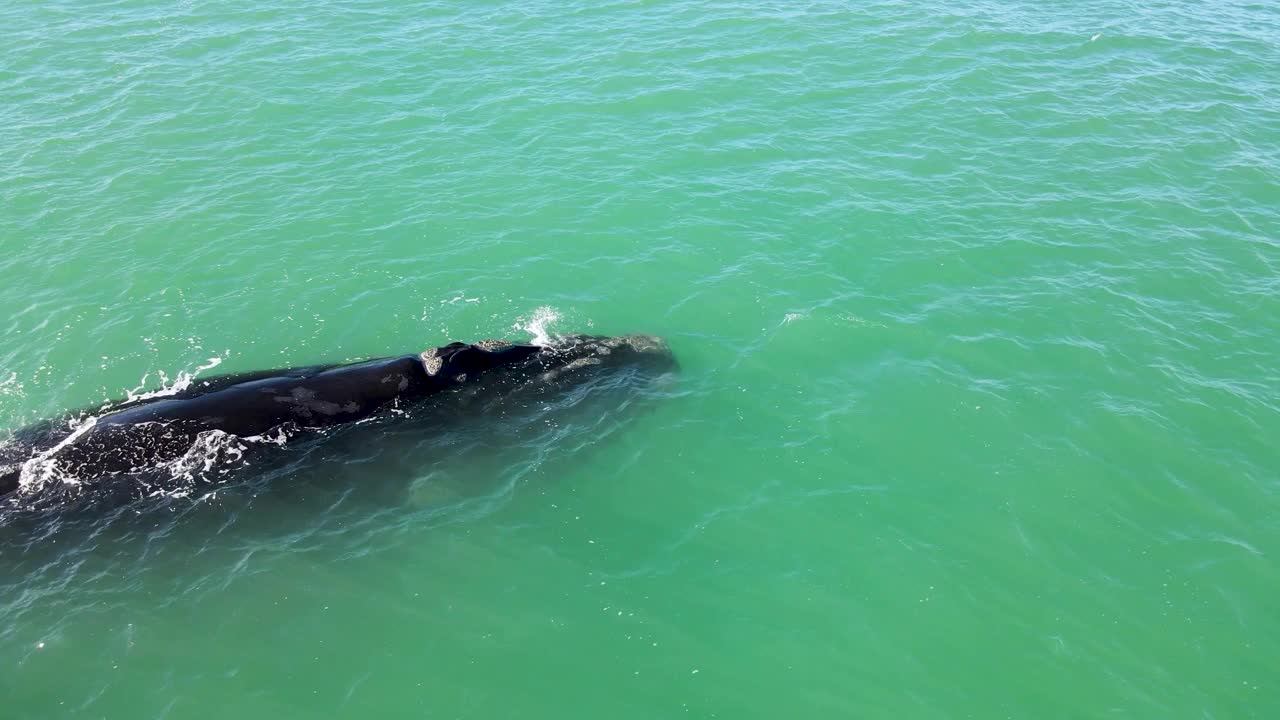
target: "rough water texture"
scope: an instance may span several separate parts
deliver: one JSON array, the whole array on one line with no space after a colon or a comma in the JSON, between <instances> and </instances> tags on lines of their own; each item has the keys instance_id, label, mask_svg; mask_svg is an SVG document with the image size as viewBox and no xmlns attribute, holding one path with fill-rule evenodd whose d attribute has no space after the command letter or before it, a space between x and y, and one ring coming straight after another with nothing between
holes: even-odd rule
<instances>
[{"instance_id":1,"label":"rough water texture","mask_svg":"<svg viewBox=\"0 0 1280 720\"><path fill-rule=\"evenodd\" d=\"M176 498L155 511L0 531L0 714L5 718L784 718L1274 718L1280 716L1280 369L1280 6L1261 2L389 2L0 2L0 428L145 390L217 361L219 372L365 357L490 336L524 340L545 332L655 333L668 337L683 366L679 382L643 413L602 409L497 438L480 432L431 448L430 461L385 458L376 444L213 498ZM360 497L349 488L410 485L408 501Z\"/></svg>"}]
</instances>

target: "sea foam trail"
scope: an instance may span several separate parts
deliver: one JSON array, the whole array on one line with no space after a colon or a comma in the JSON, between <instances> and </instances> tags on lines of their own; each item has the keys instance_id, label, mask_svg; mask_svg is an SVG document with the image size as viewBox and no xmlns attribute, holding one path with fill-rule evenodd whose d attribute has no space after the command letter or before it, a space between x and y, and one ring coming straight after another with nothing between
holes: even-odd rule
<instances>
[{"instance_id":1,"label":"sea foam trail","mask_svg":"<svg viewBox=\"0 0 1280 720\"><path fill-rule=\"evenodd\" d=\"M191 371L179 371L171 383L166 373L158 371L162 387L148 391L144 390L151 373L144 374L135 388L125 390L126 399L116 402L106 402L90 414L69 421L70 433L55 445L43 451L36 453L22 463L18 486L21 492L40 487L54 479L68 485L80 485L83 479L65 471L58 466L56 457L60 451L73 443L93 428L101 417L118 407L145 400L175 395L188 389L201 374L220 365L225 358L213 357Z\"/></svg>"},{"instance_id":2,"label":"sea foam trail","mask_svg":"<svg viewBox=\"0 0 1280 720\"><path fill-rule=\"evenodd\" d=\"M197 377L203 372L219 366L223 361L222 357L209 358L207 362L190 372L180 371L171 383L163 370L157 373L161 381L161 387L155 390L149 391L144 390L150 373L145 374L134 388L126 391L126 399L115 404L110 403L104 404L98 412L106 411L118 405L122 405L144 400L174 395L188 389Z\"/></svg>"}]
</instances>

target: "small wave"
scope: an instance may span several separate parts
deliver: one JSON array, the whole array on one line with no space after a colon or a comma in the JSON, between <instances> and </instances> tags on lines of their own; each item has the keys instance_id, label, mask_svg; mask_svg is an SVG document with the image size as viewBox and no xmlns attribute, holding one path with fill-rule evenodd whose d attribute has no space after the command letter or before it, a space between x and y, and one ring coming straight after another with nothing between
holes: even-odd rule
<instances>
[{"instance_id":1,"label":"small wave","mask_svg":"<svg viewBox=\"0 0 1280 720\"><path fill-rule=\"evenodd\" d=\"M152 468L140 468L135 470L158 471L161 475L161 485L151 488L150 497L168 497L177 499L190 496L200 481L226 475L244 459L245 452L251 445L260 444L284 445L287 440L287 433L282 427L267 434L243 437L220 430L207 431L199 433L189 449L180 457L170 461L159 463Z\"/></svg>"},{"instance_id":2,"label":"small wave","mask_svg":"<svg viewBox=\"0 0 1280 720\"><path fill-rule=\"evenodd\" d=\"M22 395L23 385L17 380L18 376L16 372L10 372L10 376L4 380L0 380L0 395Z\"/></svg>"},{"instance_id":3,"label":"small wave","mask_svg":"<svg viewBox=\"0 0 1280 720\"><path fill-rule=\"evenodd\" d=\"M126 390L126 399L114 405L109 403L100 408L100 412L108 410L117 405L123 405L154 398L174 395L188 389L194 381L202 372L219 366L223 361L223 357L212 357L204 364L199 366L191 372L180 371L171 383L166 373L162 371L157 372L161 382L161 387L157 389L148 391L144 390L146 386L150 373L144 375L137 386L130 390Z\"/></svg>"},{"instance_id":4,"label":"small wave","mask_svg":"<svg viewBox=\"0 0 1280 720\"><path fill-rule=\"evenodd\" d=\"M236 435L219 430L200 432L196 440L183 456L162 466L170 469L174 477L190 481L195 479L197 474L209 473L216 466L222 466L241 459L247 447L244 440Z\"/></svg>"},{"instance_id":5,"label":"small wave","mask_svg":"<svg viewBox=\"0 0 1280 720\"><path fill-rule=\"evenodd\" d=\"M79 479L60 468L56 460L56 454L64 448L72 444L96 425L98 416L91 416L72 421L72 431L53 447L37 453L22 463L19 479L19 489L24 490L39 487L55 479L69 485L80 485Z\"/></svg>"}]
</instances>

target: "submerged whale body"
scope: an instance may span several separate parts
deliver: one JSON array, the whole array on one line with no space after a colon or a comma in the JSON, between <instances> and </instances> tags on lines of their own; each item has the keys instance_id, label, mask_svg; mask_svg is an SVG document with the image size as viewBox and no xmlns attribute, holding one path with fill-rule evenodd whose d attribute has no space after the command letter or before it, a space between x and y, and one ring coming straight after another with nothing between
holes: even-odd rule
<instances>
[{"instance_id":1,"label":"submerged whale body","mask_svg":"<svg viewBox=\"0 0 1280 720\"><path fill-rule=\"evenodd\" d=\"M37 492L44 478L65 478L81 485L151 470L182 460L204 438L224 436L282 444L289 438L322 433L329 428L400 415L425 407L446 412L448 407L479 413L501 411L505 403L529 402L558 390L564 391L607 373L630 372L656 377L674 368L676 362L664 340L644 335L609 337L577 335L546 345L523 345L491 340L470 344L456 342L415 354L347 364L279 369L221 376L196 382L179 392L109 405L108 410L78 425L70 421L48 422L20 430L0 448L0 497Z\"/></svg>"}]
</instances>

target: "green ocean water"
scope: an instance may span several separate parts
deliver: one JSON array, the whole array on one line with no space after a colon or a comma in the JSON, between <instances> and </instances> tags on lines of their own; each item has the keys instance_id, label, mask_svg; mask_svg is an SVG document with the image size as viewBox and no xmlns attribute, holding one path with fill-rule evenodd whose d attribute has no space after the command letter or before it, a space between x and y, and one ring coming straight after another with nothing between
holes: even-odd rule
<instances>
[{"instance_id":1,"label":"green ocean water","mask_svg":"<svg viewBox=\"0 0 1280 720\"><path fill-rule=\"evenodd\" d=\"M292 476L282 497L242 488L181 498L131 524L68 517L0 553L0 718L1174 718L1280 718L1280 7L1268 2L580 2L0 1L0 429L192 375L388 355L458 340L575 332L663 334L678 355L682 372L662 401L640 412L574 420L521 444L496 436L418 467L348 464L345 481L412 486L405 503L363 503Z\"/></svg>"}]
</instances>

